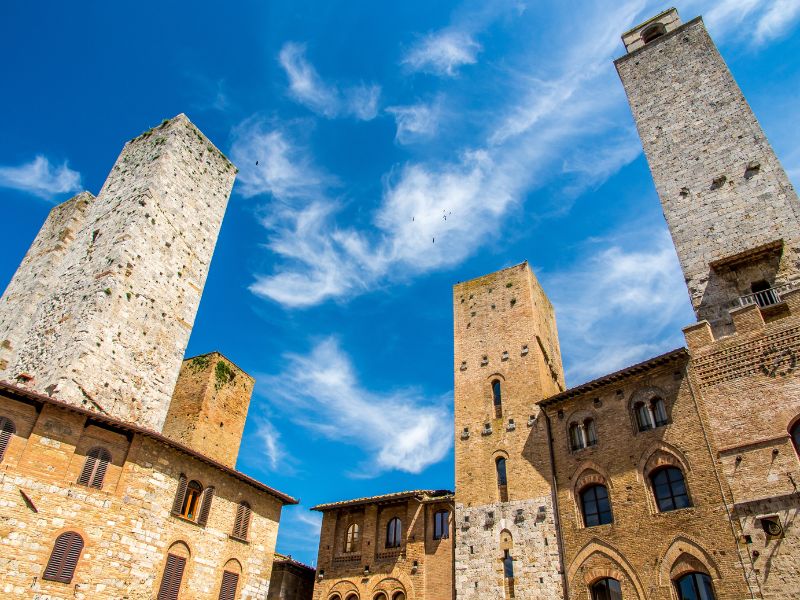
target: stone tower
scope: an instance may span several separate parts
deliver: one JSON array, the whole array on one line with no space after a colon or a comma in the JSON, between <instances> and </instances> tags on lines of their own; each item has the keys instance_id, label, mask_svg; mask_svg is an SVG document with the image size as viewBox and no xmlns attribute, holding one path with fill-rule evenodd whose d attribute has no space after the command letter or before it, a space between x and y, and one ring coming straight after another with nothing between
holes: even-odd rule
<instances>
[{"instance_id":1,"label":"stone tower","mask_svg":"<svg viewBox=\"0 0 800 600\"><path fill-rule=\"evenodd\" d=\"M458 285L454 286L455 454L456 477L456 517L455 582L457 598L509 598L551 599L563 597L555 519L553 508L547 422L534 403L565 388L553 308L526 262Z\"/></svg>"},{"instance_id":2,"label":"stone tower","mask_svg":"<svg viewBox=\"0 0 800 600\"><path fill-rule=\"evenodd\" d=\"M0 301L0 378L84 407L161 431L197 310L236 169L183 114L127 142L96 199L86 192L54 208Z\"/></svg>"},{"instance_id":3,"label":"stone tower","mask_svg":"<svg viewBox=\"0 0 800 600\"><path fill-rule=\"evenodd\" d=\"M769 302L800 281L798 201L792 186L745 99L699 17L683 25L675 9L669 9L622 35L627 54L615 62L629 101L685 277L697 319L709 321L715 333L724 334L733 330L729 310L740 305Z\"/></svg>"},{"instance_id":4,"label":"stone tower","mask_svg":"<svg viewBox=\"0 0 800 600\"><path fill-rule=\"evenodd\" d=\"M211 458L232 468L236 463L255 380L216 351L187 359L183 362L163 429L164 435L202 453Z\"/></svg>"}]
</instances>

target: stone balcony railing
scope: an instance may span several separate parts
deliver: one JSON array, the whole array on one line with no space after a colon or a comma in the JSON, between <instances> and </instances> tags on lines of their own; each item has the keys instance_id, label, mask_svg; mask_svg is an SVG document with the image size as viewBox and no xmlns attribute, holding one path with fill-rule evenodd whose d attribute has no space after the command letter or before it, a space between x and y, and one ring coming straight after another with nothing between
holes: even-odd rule
<instances>
[{"instance_id":1,"label":"stone balcony railing","mask_svg":"<svg viewBox=\"0 0 800 600\"><path fill-rule=\"evenodd\" d=\"M782 295L794 289L797 286L791 283L787 283L739 297L738 301L738 305L742 307L757 304L760 308L765 308L782 302Z\"/></svg>"}]
</instances>

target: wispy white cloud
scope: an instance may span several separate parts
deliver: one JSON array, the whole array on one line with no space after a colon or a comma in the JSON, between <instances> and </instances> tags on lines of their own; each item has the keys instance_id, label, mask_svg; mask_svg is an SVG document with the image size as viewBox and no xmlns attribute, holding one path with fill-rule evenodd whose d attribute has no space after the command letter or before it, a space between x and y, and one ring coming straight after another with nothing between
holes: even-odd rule
<instances>
[{"instance_id":1,"label":"wispy white cloud","mask_svg":"<svg viewBox=\"0 0 800 600\"><path fill-rule=\"evenodd\" d=\"M270 470L276 471L280 465L285 473L286 466L285 461L287 455L280 441L280 432L275 428L271 422L262 417L256 417L256 430L254 436L261 444L261 452L257 455L265 457Z\"/></svg>"},{"instance_id":2,"label":"wispy white cloud","mask_svg":"<svg viewBox=\"0 0 800 600\"><path fill-rule=\"evenodd\" d=\"M568 360L566 365L568 384L572 386L684 344L680 328L694 320L679 265L671 240L665 231L639 227L629 222L630 229L636 232L635 236L629 233L590 242L582 258L573 265L558 273L546 273L541 277L556 309L561 346Z\"/></svg>"},{"instance_id":3,"label":"wispy white cloud","mask_svg":"<svg viewBox=\"0 0 800 600\"><path fill-rule=\"evenodd\" d=\"M38 155L30 162L15 166L0 166L0 187L4 187L23 191L45 199L50 199L53 195L74 192L80 189L81 181L80 173L69 168L66 161L58 166L53 165L44 155Z\"/></svg>"},{"instance_id":4,"label":"wispy white cloud","mask_svg":"<svg viewBox=\"0 0 800 600\"><path fill-rule=\"evenodd\" d=\"M324 81L306 57L307 46L293 42L286 42L279 53L279 61L288 76L290 96L317 114L330 118L348 116L367 121L377 117L381 88L377 84L361 84L341 87Z\"/></svg>"},{"instance_id":5,"label":"wispy white cloud","mask_svg":"<svg viewBox=\"0 0 800 600\"><path fill-rule=\"evenodd\" d=\"M410 70L414 72L425 72L452 77L458 74L459 69L465 65L476 64L477 56L481 50L481 46L468 32L455 29L446 29L441 31L428 34L417 41L408 51L402 59L402 63Z\"/></svg>"},{"instance_id":6,"label":"wispy white cloud","mask_svg":"<svg viewBox=\"0 0 800 600\"><path fill-rule=\"evenodd\" d=\"M396 124L396 141L401 144L408 144L428 139L432 137L437 133L442 109L442 101L440 97L431 102L411 104L412 105L386 107L386 111L394 117Z\"/></svg>"},{"instance_id":7,"label":"wispy white cloud","mask_svg":"<svg viewBox=\"0 0 800 600\"><path fill-rule=\"evenodd\" d=\"M416 391L411 389L385 393L377 393L363 388L348 356L343 352L334 338L320 340L308 355L290 354L285 356L287 366L284 372L269 378L262 378L271 391L270 400L292 408L297 423L333 440L354 445L363 449L365 455L363 463L350 475L358 477L371 477L390 470L418 473L443 459L452 445L452 418L449 408L450 397L428 400ZM292 386L286 386L285 381L292 381Z\"/></svg>"},{"instance_id":8,"label":"wispy white cloud","mask_svg":"<svg viewBox=\"0 0 800 600\"><path fill-rule=\"evenodd\" d=\"M729 36L749 39L752 46L758 47L784 36L793 27L800 16L800 0L694 0L686 3L685 11L691 10L701 13L712 35L718 42Z\"/></svg>"}]
</instances>

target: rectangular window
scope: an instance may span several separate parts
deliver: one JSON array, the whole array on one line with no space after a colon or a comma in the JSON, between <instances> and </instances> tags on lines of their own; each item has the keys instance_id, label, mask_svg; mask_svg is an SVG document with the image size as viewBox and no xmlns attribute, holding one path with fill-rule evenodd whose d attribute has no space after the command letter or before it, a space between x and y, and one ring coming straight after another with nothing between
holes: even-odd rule
<instances>
[{"instance_id":1,"label":"rectangular window","mask_svg":"<svg viewBox=\"0 0 800 600\"><path fill-rule=\"evenodd\" d=\"M449 511L439 511L435 513L434 526L434 539L438 540L441 539L449 539Z\"/></svg>"}]
</instances>

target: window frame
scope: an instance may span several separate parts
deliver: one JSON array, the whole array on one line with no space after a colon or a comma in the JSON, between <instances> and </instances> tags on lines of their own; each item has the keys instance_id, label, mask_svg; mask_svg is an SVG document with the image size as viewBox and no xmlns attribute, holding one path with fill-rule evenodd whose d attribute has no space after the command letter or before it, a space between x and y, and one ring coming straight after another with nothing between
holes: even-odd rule
<instances>
[{"instance_id":1,"label":"window frame","mask_svg":"<svg viewBox=\"0 0 800 600\"><path fill-rule=\"evenodd\" d=\"M676 466L672 465L665 465L651 471L648 476L657 512L664 513L689 508L693 506L689 493L687 481L683 470ZM659 488L663 489L665 485L668 490L670 496L659 496L657 491ZM674 486L679 483L683 486L683 493L675 493ZM685 505L677 506L676 498L685 497ZM670 478L671 473L676 473L680 475L680 481ZM672 508L665 508L661 505L667 501L667 500L673 504ZM664 482L656 482L656 478L661 476L663 473L666 478Z\"/></svg>"},{"instance_id":2,"label":"window frame","mask_svg":"<svg viewBox=\"0 0 800 600\"><path fill-rule=\"evenodd\" d=\"M697 571L682 574L672 582L679 600L701 600L702 597L700 585L702 584L706 589L706 591L710 591L711 596L709 600L716 600L716 595L712 579L708 574ZM681 589L682 582L691 580L692 591L694 598L684 595Z\"/></svg>"},{"instance_id":3,"label":"window frame","mask_svg":"<svg viewBox=\"0 0 800 600\"><path fill-rule=\"evenodd\" d=\"M502 502L508 502L508 470L507 459L505 456L501 455L495 458L495 467L499 500Z\"/></svg>"},{"instance_id":4,"label":"window frame","mask_svg":"<svg viewBox=\"0 0 800 600\"><path fill-rule=\"evenodd\" d=\"M433 539L438 540L449 539L450 535L449 518L451 512L447 509L440 509L434 513L434 526Z\"/></svg>"},{"instance_id":5,"label":"window frame","mask_svg":"<svg viewBox=\"0 0 800 600\"><path fill-rule=\"evenodd\" d=\"M73 579L85 545L85 541L79 532L70 530L63 532L56 537L47 563L43 572L42 579L61 583L70 584Z\"/></svg>"},{"instance_id":6,"label":"window frame","mask_svg":"<svg viewBox=\"0 0 800 600\"><path fill-rule=\"evenodd\" d=\"M203 490L203 486L196 480L190 480L187 484L182 501L179 516L189 521L196 522L202 506Z\"/></svg>"},{"instance_id":7,"label":"window frame","mask_svg":"<svg viewBox=\"0 0 800 600\"><path fill-rule=\"evenodd\" d=\"M388 522L386 528L385 549L396 549L402 547L402 522L400 518L394 515Z\"/></svg>"},{"instance_id":8,"label":"window frame","mask_svg":"<svg viewBox=\"0 0 800 600\"><path fill-rule=\"evenodd\" d=\"M492 400L495 418L502 418L502 384L499 378L494 378L491 383Z\"/></svg>"},{"instance_id":9,"label":"window frame","mask_svg":"<svg viewBox=\"0 0 800 600\"><path fill-rule=\"evenodd\" d=\"M612 524L614 523L614 518L607 486L600 483L590 483L582 488L579 493L580 509L584 527L586 528ZM587 512L587 497L591 492L594 498L588 499L595 503L595 511L591 513ZM588 517L590 514L596 516L598 521L595 523L590 523ZM600 498L597 494L598 488L602 489L605 494L605 498ZM604 499L608 510L600 510L600 503ZM608 515L608 520L603 521L603 515Z\"/></svg>"},{"instance_id":10,"label":"window frame","mask_svg":"<svg viewBox=\"0 0 800 600\"><path fill-rule=\"evenodd\" d=\"M604 577L593 582L590 587L591 600L621 600L622 598L621 582L613 577ZM611 581L615 584L618 589L611 589ZM605 584L605 589L600 589L600 584Z\"/></svg>"},{"instance_id":11,"label":"window frame","mask_svg":"<svg viewBox=\"0 0 800 600\"><path fill-rule=\"evenodd\" d=\"M360 525L355 522L351 522L346 529L345 535L344 552L347 553L352 553L357 551L357 545L360 544Z\"/></svg>"}]
</instances>

